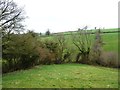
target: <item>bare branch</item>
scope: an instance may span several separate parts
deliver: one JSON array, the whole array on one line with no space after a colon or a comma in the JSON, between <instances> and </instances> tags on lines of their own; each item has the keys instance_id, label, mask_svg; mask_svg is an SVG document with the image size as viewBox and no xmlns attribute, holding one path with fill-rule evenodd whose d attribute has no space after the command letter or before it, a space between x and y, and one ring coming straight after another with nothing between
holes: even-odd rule
<instances>
[{"instance_id":1,"label":"bare branch","mask_svg":"<svg viewBox=\"0 0 120 90\"><path fill-rule=\"evenodd\" d=\"M2 33L3 31L4 35L8 33L9 32L10 33L11 32L23 30L24 25L21 24L21 22L26 18L22 15L23 11L23 10L16 5L12 0L11 1L7 0L0 0L0 26L2 29Z\"/></svg>"}]
</instances>

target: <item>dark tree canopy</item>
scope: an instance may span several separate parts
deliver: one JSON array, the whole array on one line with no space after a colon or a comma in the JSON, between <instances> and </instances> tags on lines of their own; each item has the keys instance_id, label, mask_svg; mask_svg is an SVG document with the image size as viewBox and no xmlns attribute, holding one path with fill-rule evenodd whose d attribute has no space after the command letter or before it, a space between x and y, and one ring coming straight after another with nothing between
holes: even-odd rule
<instances>
[{"instance_id":1,"label":"dark tree canopy","mask_svg":"<svg viewBox=\"0 0 120 90\"><path fill-rule=\"evenodd\" d=\"M49 29L48 29L45 34L46 35L50 35L50 33Z\"/></svg>"}]
</instances>

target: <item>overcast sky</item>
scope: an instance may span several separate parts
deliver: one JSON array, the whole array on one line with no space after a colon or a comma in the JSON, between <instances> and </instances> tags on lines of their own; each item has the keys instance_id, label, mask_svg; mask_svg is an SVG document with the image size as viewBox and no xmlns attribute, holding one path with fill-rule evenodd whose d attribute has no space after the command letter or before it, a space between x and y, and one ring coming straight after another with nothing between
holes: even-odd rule
<instances>
[{"instance_id":1,"label":"overcast sky","mask_svg":"<svg viewBox=\"0 0 120 90\"><path fill-rule=\"evenodd\" d=\"M98 27L104 28L102 27L109 28L117 28L118 26L118 1L120 0L13 0L20 6L24 7L26 14L28 17L25 22L26 26L27 24L27 29L33 30L36 32L41 32L43 33L48 29L48 27L51 32L55 32L72 31L77 30L77 28L81 28L87 25L89 29L96 27L100 28Z\"/></svg>"}]
</instances>

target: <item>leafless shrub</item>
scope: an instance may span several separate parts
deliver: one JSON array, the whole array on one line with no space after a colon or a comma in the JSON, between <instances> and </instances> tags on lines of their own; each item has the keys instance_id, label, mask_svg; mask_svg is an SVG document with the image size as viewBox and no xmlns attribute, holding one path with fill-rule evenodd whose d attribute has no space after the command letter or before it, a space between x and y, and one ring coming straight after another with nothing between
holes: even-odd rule
<instances>
[{"instance_id":1,"label":"leafless shrub","mask_svg":"<svg viewBox=\"0 0 120 90\"><path fill-rule=\"evenodd\" d=\"M39 51L40 62L38 63L45 64L50 64L54 62L55 60L55 54L51 52L47 49L45 48L41 48L40 46L38 53Z\"/></svg>"},{"instance_id":2,"label":"leafless shrub","mask_svg":"<svg viewBox=\"0 0 120 90\"><path fill-rule=\"evenodd\" d=\"M93 63L96 64L100 65L101 56L103 52L102 45L103 47L103 41L101 36L101 32L100 29L98 29L95 34L95 39L92 46L89 57L90 59L89 63L90 62L92 65Z\"/></svg>"},{"instance_id":3,"label":"leafless shrub","mask_svg":"<svg viewBox=\"0 0 120 90\"><path fill-rule=\"evenodd\" d=\"M112 52L104 52L101 56L100 63L101 65L111 67L119 67L120 65L120 63L118 61L118 53Z\"/></svg>"}]
</instances>

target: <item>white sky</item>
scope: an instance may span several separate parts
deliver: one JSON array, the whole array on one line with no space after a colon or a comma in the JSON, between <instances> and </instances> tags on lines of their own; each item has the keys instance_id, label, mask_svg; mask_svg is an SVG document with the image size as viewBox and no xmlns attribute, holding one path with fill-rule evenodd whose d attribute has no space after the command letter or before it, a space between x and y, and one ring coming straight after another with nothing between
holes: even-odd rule
<instances>
[{"instance_id":1,"label":"white sky","mask_svg":"<svg viewBox=\"0 0 120 90\"><path fill-rule=\"evenodd\" d=\"M40 32L44 33L49 27L49 29L51 32L55 32L72 31L77 30L77 28L82 28L87 25L88 25L88 28L100 27L103 28L103 27L108 28L117 28L118 26L118 1L120 0L14 0L17 4L21 6L25 6L24 10L25 8L26 16L30 17L27 20L26 18L25 24L26 24L28 29L33 30L36 32Z\"/></svg>"}]
</instances>

